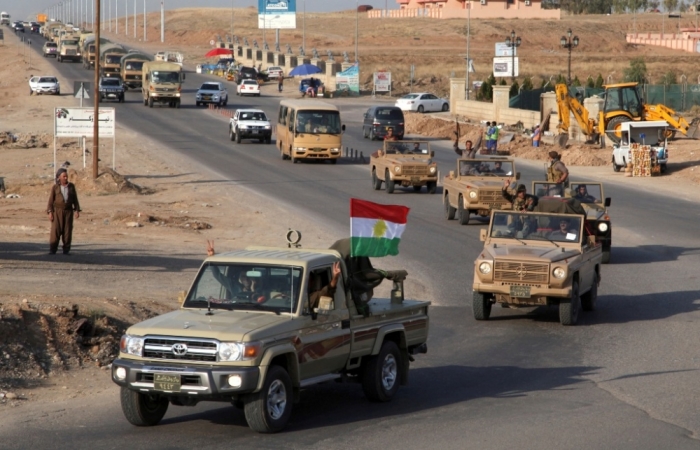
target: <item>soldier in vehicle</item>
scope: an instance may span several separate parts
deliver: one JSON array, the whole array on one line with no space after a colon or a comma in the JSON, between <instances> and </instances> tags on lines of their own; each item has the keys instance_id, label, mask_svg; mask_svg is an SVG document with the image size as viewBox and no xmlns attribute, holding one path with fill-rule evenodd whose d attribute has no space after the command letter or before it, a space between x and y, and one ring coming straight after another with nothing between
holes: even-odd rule
<instances>
[{"instance_id":1,"label":"soldier in vehicle","mask_svg":"<svg viewBox=\"0 0 700 450\"><path fill-rule=\"evenodd\" d=\"M494 168L491 172L495 174L505 174L505 172L502 168L502 162L498 161L494 162Z\"/></svg>"},{"instance_id":2,"label":"soldier in vehicle","mask_svg":"<svg viewBox=\"0 0 700 450\"><path fill-rule=\"evenodd\" d=\"M335 293L338 281L340 277L341 271L339 262L335 262L332 267L332 280L325 286L321 287L319 285L321 281L320 277L316 272L311 272L309 278L308 291L310 308L312 309L318 307L320 299L323 296L333 297Z\"/></svg>"},{"instance_id":3,"label":"soldier in vehicle","mask_svg":"<svg viewBox=\"0 0 700 450\"><path fill-rule=\"evenodd\" d=\"M388 127L387 130L384 140L387 141L396 141L398 140L396 136L393 133L393 127Z\"/></svg>"},{"instance_id":4,"label":"soldier in vehicle","mask_svg":"<svg viewBox=\"0 0 700 450\"><path fill-rule=\"evenodd\" d=\"M538 199L535 195L527 194L525 184L518 184L515 195L509 193L507 190L511 183L510 178L503 183L502 194L504 198L513 204L513 211L533 211L535 206L538 204Z\"/></svg>"},{"instance_id":5,"label":"soldier in vehicle","mask_svg":"<svg viewBox=\"0 0 700 450\"><path fill-rule=\"evenodd\" d=\"M561 160L561 155L554 151L550 151L548 155L550 164L547 170L547 181L555 183L558 185L556 195L562 195L564 187L568 187L568 181L569 171ZM552 195L551 189L549 194Z\"/></svg>"},{"instance_id":6,"label":"soldier in vehicle","mask_svg":"<svg viewBox=\"0 0 700 450\"><path fill-rule=\"evenodd\" d=\"M460 166L460 175L466 176L467 175L473 176L477 176L481 174L479 170L479 163L473 162L462 162Z\"/></svg>"},{"instance_id":7,"label":"soldier in vehicle","mask_svg":"<svg viewBox=\"0 0 700 450\"><path fill-rule=\"evenodd\" d=\"M574 197L577 200L582 203L594 203L597 199L591 195L587 192L587 188L585 184L580 184L576 189Z\"/></svg>"},{"instance_id":8,"label":"soldier in vehicle","mask_svg":"<svg viewBox=\"0 0 700 450\"><path fill-rule=\"evenodd\" d=\"M577 239L578 230L573 228L570 223L566 218L561 218L559 224L559 229L553 232L549 235L549 239L556 241L572 241Z\"/></svg>"}]
</instances>

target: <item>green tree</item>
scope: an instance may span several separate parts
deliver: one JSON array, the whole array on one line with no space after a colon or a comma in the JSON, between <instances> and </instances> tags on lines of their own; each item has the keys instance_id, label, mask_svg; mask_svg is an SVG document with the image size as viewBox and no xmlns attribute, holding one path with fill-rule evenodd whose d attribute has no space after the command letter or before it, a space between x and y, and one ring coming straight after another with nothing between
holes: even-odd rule
<instances>
[{"instance_id":1,"label":"green tree","mask_svg":"<svg viewBox=\"0 0 700 450\"><path fill-rule=\"evenodd\" d=\"M644 58L640 57L631 60L629 68L624 70L624 80L628 82L636 82L643 83L646 78L647 70Z\"/></svg>"},{"instance_id":2,"label":"green tree","mask_svg":"<svg viewBox=\"0 0 700 450\"><path fill-rule=\"evenodd\" d=\"M582 85L580 81L577 76L572 80L572 86L579 87Z\"/></svg>"},{"instance_id":3,"label":"green tree","mask_svg":"<svg viewBox=\"0 0 700 450\"><path fill-rule=\"evenodd\" d=\"M492 73L487 79L487 83L492 86L496 84L496 80L494 74Z\"/></svg>"},{"instance_id":4,"label":"green tree","mask_svg":"<svg viewBox=\"0 0 700 450\"><path fill-rule=\"evenodd\" d=\"M605 83L605 82L601 74L598 74L598 76L596 79L594 86L596 88L602 88Z\"/></svg>"},{"instance_id":5,"label":"green tree","mask_svg":"<svg viewBox=\"0 0 700 450\"><path fill-rule=\"evenodd\" d=\"M511 87L509 91L509 98L512 98L518 95L519 93L520 87L516 79L511 86Z\"/></svg>"},{"instance_id":6,"label":"green tree","mask_svg":"<svg viewBox=\"0 0 700 450\"><path fill-rule=\"evenodd\" d=\"M648 7L652 10L657 10L662 2L656 0L652 0L648 2Z\"/></svg>"},{"instance_id":7,"label":"green tree","mask_svg":"<svg viewBox=\"0 0 700 450\"><path fill-rule=\"evenodd\" d=\"M502 86L506 86L507 84L506 80L504 79L506 78L501 78L500 82L498 84Z\"/></svg>"},{"instance_id":8,"label":"green tree","mask_svg":"<svg viewBox=\"0 0 700 450\"><path fill-rule=\"evenodd\" d=\"M679 2L678 0L663 0L663 3L665 11L668 12L674 11L678 8Z\"/></svg>"},{"instance_id":9,"label":"green tree","mask_svg":"<svg viewBox=\"0 0 700 450\"><path fill-rule=\"evenodd\" d=\"M662 79L662 84L666 85L670 85L677 84L677 75L675 71L674 70L670 70L665 74L664 75Z\"/></svg>"},{"instance_id":10,"label":"green tree","mask_svg":"<svg viewBox=\"0 0 700 450\"><path fill-rule=\"evenodd\" d=\"M590 76L587 78L586 87L589 88L593 88L595 87L595 83L594 79Z\"/></svg>"},{"instance_id":11,"label":"green tree","mask_svg":"<svg viewBox=\"0 0 700 450\"><path fill-rule=\"evenodd\" d=\"M523 80L522 89L522 90L527 91L533 90L534 88L532 81L532 78L529 76Z\"/></svg>"}]
</instances>

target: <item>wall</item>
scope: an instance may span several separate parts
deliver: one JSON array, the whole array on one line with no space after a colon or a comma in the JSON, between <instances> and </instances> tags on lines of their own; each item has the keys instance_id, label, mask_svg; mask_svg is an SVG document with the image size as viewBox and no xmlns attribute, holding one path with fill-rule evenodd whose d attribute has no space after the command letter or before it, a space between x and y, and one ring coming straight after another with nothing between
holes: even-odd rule
<instances>
[{"instance_id":1,"label":"wall","mask_svg":"<svg viewBox=\"0 0 700 450\"><path fill-rule=\"evenodd\" d=\"M469 16L476 19L493 18L528 19L561 19L561 10L555 9L542 9L540 0L529 1L529 7L524 0L515 0L514 4L509 4L502 0L498 1L488 0L483 4L479 1L472 1L466 4L471 6L471 13L465 8L465 3L457 0L448 0L444 2L433 3L429 2L419 3L415 0L410 0L406 2L399 2L402 9L396 10L388 10L377 9L367 12L367 18L380 18L385 17L394 18L423 17L447 19L465 19Z\"/></svg>"},{"instance_id":2,"label":"wall","mask_svg":"<svg viewBox=\"0 0 700 450\"><path fill-rule=\"evenodd\" d=\"M634 44L657 46L694 53L697 53L700 49L698 47L700 40L700 35L697 33L690 33L674 34L668 33L664 34L656 33L637 33L626 35L626 42Z\"/></svg>"},{"instance_id":3,"label":"wall","mask_svg":"<svg viewBox=\"0 0 700 450\"><path fill-rule=\"evenodd\" d=\"M525 128L531 128L540 123L541 117L540 112L536 111L522 110L508 107L508 96L509 86L494 86L494 101L490 103L471 100L465 100L465 79L454 78L450 80L450 110L453 115L457 115L468 118L475 121L480 121L484 120L489 121L495 120L499 123L511 125L521 122Z\"/></svg>"}]
</instances>

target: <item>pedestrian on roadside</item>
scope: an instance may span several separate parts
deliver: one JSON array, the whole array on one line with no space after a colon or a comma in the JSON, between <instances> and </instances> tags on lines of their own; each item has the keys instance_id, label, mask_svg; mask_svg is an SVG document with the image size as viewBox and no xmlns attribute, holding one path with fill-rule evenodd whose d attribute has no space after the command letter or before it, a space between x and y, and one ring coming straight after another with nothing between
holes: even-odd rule
<instances>
[{"instance_id":1,"label":"pedestrian on roadside","mask_svg":"<svg viewBox=\"0 0 700 450\"><path fill-rule=\"evenodd\" d=\"M541 138L541 133L539 125L536 125L533 131L532 138L532 146L535 147L539 147Z\"/></svg>"},{"instance_id":2,"label":"pedestrian on roadside","mask_svg":"<svg viewBox=\"0 0 700 450\"><path fill-rule=\"evenodd\" d=\"M491 136L492 130L491 126L491 122L487 121L485 125L484 137L483 141L484 140L486 144L486 154L489 154L491 150L492 145Z\"/></svg>"},{"instance_id":3,"label":"pedestrian on roadside","mask_svg":"<svg viewBox=\"0 0 700 450\"><path fill-rule=\"evenodd\" d=\"M282 92L283 88L284 78L282 74L281 73L278 77L278 91L281 92Z\"/></svg>"},{"instance_id":4,"label":"pedestrian on roadside","mask_svg":"<svg viewBox=\"0 0 700 450\"><path fill-rule=\"evenodd\" d=\"M500 131L495 120L492 123L492 130L493 130L491 135L492 143L491 154L497 154L497 147L499 135L499 131Z\"/></svg>"},{"instance_id":5,"label":"pedestrian on roadside","mask_svg":"<svg viewBox=\"0 0 700 450\"><path fill-rule=\"evenodd\" d=\"M56 254L60 239L63 243L63 254L69 254L71 246L73 226L73 217L78 218L81 210L79 203L76 189L74 184L68 181L67 170L61 167L56 174L56 182L50 192L48 203L47 212L51 223L50 242L50 254Z\"/></svg>"}]
</instances>

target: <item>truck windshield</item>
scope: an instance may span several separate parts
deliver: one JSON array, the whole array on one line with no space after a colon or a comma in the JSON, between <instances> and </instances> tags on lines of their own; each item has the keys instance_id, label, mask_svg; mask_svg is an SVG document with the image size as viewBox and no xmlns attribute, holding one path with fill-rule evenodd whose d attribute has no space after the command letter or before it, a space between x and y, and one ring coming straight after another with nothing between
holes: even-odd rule
<instances>
[{"instance_id":1,"label":"truck windshield","mask_svg":"<svg viewBox=\"0 0 700 450\"><path fill-rule=\"evenodd\" d=\"M143 61L127 61L125 66L125 70L128 70L141 71L143 66Z\"/></svg>"},{"instance_id":2,"label":"truck windshield","mask_svg":"<svg viewBox=\"0 0 700 450\"><path fill-rule=\"evenodd\" d=\"M557 242L577 243L581 241L581 216L575 215L518 213L512 212L498 212L494 214L490 232L491 238L503 238L517 240L547 240Z\"/></svg>"},{"instance_id":3,"label":"truck windshield","mask_svg":"<svg viewBox=\"0 0 700 450\"><path fill-rule=\"evenodd\" d=\"M203 265L184 303L184 307L235 310L255 310L268 311L276 313L289 313L296 310L300 296L300 288L303 271L301 267L221 263L211 262Z\"/></svg>"},{"instance_id":4,"label":"truck windshield","mask_svg":"<svg viewBox=\"0 0 700 450\"><path fill-rule=\"evenodd\" d=\"M338 111L312 110L300 110L297 115L297 121L296 132L301 133L328 134L339 134L341 130L340 116Z\"/></svg>"},{"instance_id":5,"label":"truck windshield","mask_svg":"<svg viewBox=\"0 0 700 450\"><path fill-rule=\"evenodd\" d=\"M78 41L76 40L63 40L62 43L62 45L78 45Z\"/></svg>"},{"instance_id":6,"label":"truck windshield","mask_svg":"<svg viewBox=\"0 0 700 450\"><path fill-rule=\"evenodd\" d=\"M121 55L106 55L105 60L106 63L109 64L118 64L120 63Z\"/></svg>"},{"instance_id":7,"label":"truck windshield","mask_svg":"<svg viewBox=\"0 0 700 450\"><path fill-rule=\"evenodd\" d=\"M178 72L173 72L154 71L152 74L152 81L156 83L178 83L180 79L180 76Z\"/></svg>"}]
</instances>

